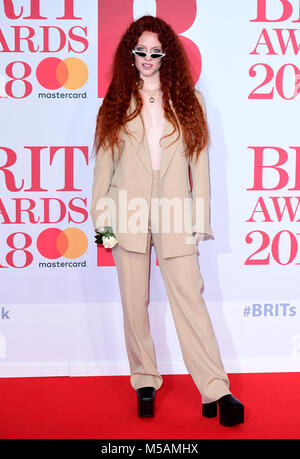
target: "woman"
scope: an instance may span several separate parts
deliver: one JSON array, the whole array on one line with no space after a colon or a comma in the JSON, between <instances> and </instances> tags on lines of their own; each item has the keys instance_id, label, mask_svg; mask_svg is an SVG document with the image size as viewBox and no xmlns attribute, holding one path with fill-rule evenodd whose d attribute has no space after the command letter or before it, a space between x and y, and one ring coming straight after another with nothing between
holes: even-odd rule
<instances>
[{"instance_id":1,"label":"woman","mask_svg":"<svg viewBox=\"0 0 300 459\"><path fill-rule=\"evenodd\" d=\"M244 406L230 393L228 377L224 370L217 342L202 295L203 281L199 268L197 243L202 240L213 236L209 221L209 208L210 204L207 147L209 138L203 94L195 90L185 52L172 28L161 19L150 16L144 16L131 24L121 39L114 57L112 79L98 114L95 138L95 149L97 153L94 176L91 211L94 228L100 232L105 230L105 226L111 227L118 242L112 249L118 276L123 312L125 343L131 372L130 383L137 392L138 416L153 416L155 393L161 387L163 380L157 369L155 351L150 329L147 307L149 302L149 275L151 246L154 245L167 292L185 364L202 396L202 415L208 417L216 416L219 405L220 424L235 425L244 421ZM168 203L175 199L180 210L183 203L189 202L184 219L183 212L176 215L174 224L188 223L182 230L163 229L163 219L167 220L165 209L156 205L158 198L164 198ZM136 216L136 198L146 206ZM131 204L121 201L121 192L125 193ZM193 189L189 183L189 167L192 174ZM103 213L104 204L108 206L109 212ZM144 224L138 228L138 222L144 218Z\"/></svg>"}]
</instances>

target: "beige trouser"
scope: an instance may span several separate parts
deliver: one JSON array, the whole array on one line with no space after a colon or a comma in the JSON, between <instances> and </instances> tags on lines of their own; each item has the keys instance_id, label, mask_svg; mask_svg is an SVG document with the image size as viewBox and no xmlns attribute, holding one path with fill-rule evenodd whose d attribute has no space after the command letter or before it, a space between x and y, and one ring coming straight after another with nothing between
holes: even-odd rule
<instances>
[{"instance_id":1,"label":"beige trouser","mask_svg":"<svg viewBox=\"0 0 300 459\"><path fill-rule=\"evenodd\" d=\"M112 250L114 261L117 269L123 312L124 334L131 375L130 384L135 389L146 386L151 386L159 389L163 383L163 379L157 368L156 358L153 340L151 335L148 311L151 244L154 244L156 254L165 285L183 357L185 365L201 394L203 403L214 401L226 394L230 394L228 377L224 370L219 351L217 340L201 292L203 281L200 271L197 252L190 255L161 259L161 238L159 232L151 232L152 220L148 230L147 249L145 254L128 251L116 245ZM153 178L152 197L159 197L159 170L153 170Z\"/></svg>"}]
</instances>

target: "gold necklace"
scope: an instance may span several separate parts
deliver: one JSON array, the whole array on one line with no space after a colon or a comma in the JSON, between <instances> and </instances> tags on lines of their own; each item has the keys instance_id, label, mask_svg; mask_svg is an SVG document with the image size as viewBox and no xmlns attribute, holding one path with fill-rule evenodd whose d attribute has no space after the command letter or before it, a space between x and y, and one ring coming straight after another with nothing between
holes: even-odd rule
<instances>
[{"instance_id":1,"label":"gold necklace","mask_svg":"<svg viewBox=\"0 0 300 459\"><path fill-rule=\"evenodd\" d=\"M147 90L144 88L142 88L143 90L147 92L150 96L149 100L151 104L152 103L156 102L155 101L155 98L153 96L157 91L161 89L160 87L156 89L152 95L148 90Z\"/></svg>"}]
</instances>

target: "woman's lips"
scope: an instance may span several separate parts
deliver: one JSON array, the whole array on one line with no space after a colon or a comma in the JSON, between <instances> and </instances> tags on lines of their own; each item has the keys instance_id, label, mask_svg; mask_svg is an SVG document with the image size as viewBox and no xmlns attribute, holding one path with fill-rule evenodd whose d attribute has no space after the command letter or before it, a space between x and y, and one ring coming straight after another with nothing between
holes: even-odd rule
<instances>
[{"instance_id":1,"label":"woman's lips","mask_svg":"<svg viewBox=\"0 0 300 459\"><path fill-rule=\"evenodd\" d=\"M150 68L154 65L150 64L143 64L141 65L145 68Z\"/></svg>"}]
</instances>

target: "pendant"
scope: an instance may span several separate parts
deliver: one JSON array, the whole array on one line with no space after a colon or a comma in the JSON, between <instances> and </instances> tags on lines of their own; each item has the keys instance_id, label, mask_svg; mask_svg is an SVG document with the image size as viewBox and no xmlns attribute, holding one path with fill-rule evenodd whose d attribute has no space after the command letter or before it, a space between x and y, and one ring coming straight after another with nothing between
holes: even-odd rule
<instances>
[{"instance_id":1,"label":"pendant","mask_svg":"<svg viewBox=\"0 0 300 459\"><path fill-rule=\"evenodd\" d=\"M155 101L156 100L152 97L150 97L149 100L151 103L154 103Z\"/></svg>"}]
</instances>

